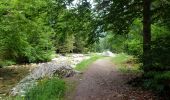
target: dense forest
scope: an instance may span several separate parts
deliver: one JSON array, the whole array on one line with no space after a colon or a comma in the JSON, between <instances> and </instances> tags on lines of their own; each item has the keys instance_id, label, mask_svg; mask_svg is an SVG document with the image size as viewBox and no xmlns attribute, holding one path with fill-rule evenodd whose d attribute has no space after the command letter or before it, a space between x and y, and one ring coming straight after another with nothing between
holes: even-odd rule
<instances>
[{"instance_id":1,"label":"dense forest","mask_svg":"<svg viewBox=\"0 0 170 100\"><path fill-rule=\"evenodd\" d=\"M143 72L142 82L144 82L144 86L160 92L168 92L170 89L170 23L170 0L98 0L92 0L94 1L82 0L75 1L73 0L23 0L0 0L0 67L1 67L13 64L30 63L46 62L51 60L53 54L81 53L96 52L101 52L107 50L109 50L115 53L120 53L124 52L137 58L137 62L141 64L141 68Z\"/></svg>"},{"instance_id":2,"label":"dense forest","mask_svg":"<svg viewBox=\"0 0 170 100\"><path fill-rule=\"evenodd\" d=\"M1 18L1 26L0 30L1 34L0 36L1 40L0 48L2 64L5 60L5 64L12 63L39 62L46 61L50 60L51 55L56 52L59 53L83 52L87 52L89 45L86 45L89 38L90 33L96 30L94 23L95 19L93 18L89 3L85 2L78 4L74 8L70 7L71 1L63 0L44 0L34 1L26 0L28 1L10 0L0 0L1 8L0 6Z\"/></svg>"}]
</instances>

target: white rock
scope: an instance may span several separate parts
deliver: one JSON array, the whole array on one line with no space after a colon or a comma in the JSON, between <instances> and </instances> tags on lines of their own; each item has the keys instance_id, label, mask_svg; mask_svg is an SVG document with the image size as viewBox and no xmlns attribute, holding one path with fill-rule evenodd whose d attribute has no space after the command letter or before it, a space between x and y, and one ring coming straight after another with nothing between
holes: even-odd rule
<instances>
[{"instance_id":1,"label":"white rock","mask_svg":"<svg viewBox=\"0 0 170 100\"><path fill-rule=\"evenodd\" d=\"M103 52L102 55L104 56L115 57L115 54L111 53L113 52L107 51L105 52Z\"/></svg>"}]
</instances>

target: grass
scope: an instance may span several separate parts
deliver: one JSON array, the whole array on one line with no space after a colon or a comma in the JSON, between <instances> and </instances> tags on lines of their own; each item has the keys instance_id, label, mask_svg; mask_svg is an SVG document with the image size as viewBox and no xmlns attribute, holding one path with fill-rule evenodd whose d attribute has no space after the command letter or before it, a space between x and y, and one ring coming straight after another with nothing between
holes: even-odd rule
<instances>
[{"instance_id":1,"label":"grass","mask_svg":"<svg viewBox=\"0 0 170 100\"><path fill-rule=\"evenodd\" d=\"M38 85L33 88L26 93L25 96L18 96L14 97L10 96L3 98L3 100L64 100L65 93L67 88L67 86L64 80L60 79L56 77L52 77L54 78L49 78L43 79L38 82Z\"/></svg>"},{"instance_id":2,"label":"grass","mask_svg":"<svg viewBox=\"0 0 170 100\"><path fill-rule=\"evenodd\" d=\"M65 83L66 81L67 87L64 100L72 100L70 99L74 98L76 91L76 87L78 86L79 82L79 80L78 79L82 76L79 75L74 76L76 77L66 78L64 79Z\"/></svg>"},{"instance_id":3,"label":"grass","mask_svg":"<svg viewBox=\"0 0 170 100\"><path fill-rule=\"evenodd\" d=\"M115 64L119 64L125 62L129 59L132 58L132 57L123 53L121 54L117 54L116 57L115 56L112 60Z\"/></svg>"},{"instance_id":4,"label":"grass","mask_svg":"<svg viewBox=\"0 0 170 100\"><path fill-rule=\"evenodd\" d=\"M135 63L135 61L133 57L133 56L128 55L123 53L119 54L117 54L115 58L114 56L112 59L112 62L117 65L118 70L125 73L136 73L141 72L140 67L139 69L139 64Z\"/></svg>"},{"instance_id":5,"label":"grass","mask_svg":"<svg viewBox=\"0 0 170 100\"><path fill-rule=\"evenodd\" d=\"M26 93L26 95L25 100L63 100L65 93L66 89L66 85L64 81L58 78L54 77L55 78L48 79L44 79L39 82L37 86L36 86Z\"/></svg>"},{"instance_id":6,"label":"grass","mask_svg":"<svg viewBox=\"0 0 170 100\"><path fill-rule=\"evenodd\" d=\"M94 55L92 57L83 61L78 64L77 65L75 69L79 71L83 71L87 70L89 65L93 63L95 61L103 57L104 56Z\"/></svg>"}]
</instances>

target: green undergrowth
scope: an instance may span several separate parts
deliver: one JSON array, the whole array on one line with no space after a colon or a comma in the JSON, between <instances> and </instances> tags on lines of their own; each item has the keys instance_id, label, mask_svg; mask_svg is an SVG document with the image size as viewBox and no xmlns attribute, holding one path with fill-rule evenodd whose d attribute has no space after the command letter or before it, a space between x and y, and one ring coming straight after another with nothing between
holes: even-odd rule
<instances>
[{"instance_id":1,"label":"green undergrowth","mask_svg":"<svg viewBox=\"0 0 170 100\"><path fill-rule=\"evenodd\" d=\"M143 83L143 86L148 89L151 89L162 95L164 95L165 100L170 100L170 96L167 94L170 94L170 71L165 71L163 72L159 71L161 72L155 71L149 71L151 72L146 72L143 76L143 81L142 79Z\"/></svg>"},{"instance_id":2,"label":"green undergrowth","mask_svg":"<svg viewBox=\"0 0 170 100\"><path fill-rule=\"evenodd\" d=\"M117 54L115 58L114 56L112 59L112 62L116 65L118 70L125 73L136 73L141 72L140 67L139 69L139 64L137 64L134 57L123 53L119 54Z\"/></svg>"},{"instance_id":3,"label":"green undergrowth","mask_svg":"<svg viewBox=\"0 0 170 100\"><path fill-rule=\"evenodd\" d=\"M84 60L78 64L77 65L75 69L79 71L84 71L88 69L89 65L93 63L95 61L101 58L103 58L103 56L97 55L93 55L91 58Z\"/></svg>"},{"instance_id":4,"label":"green undergrowth","mask_svg":"<svg viewBox=\"0 0 170 100\"><path fill-rule=\"evenodd\" d=\"M44 79L40 81L39 82L37 86L36 86L26 93L26 95L25 100L63 100L64 95L66 90L66 85L64 81L58 78L52 78L50 79Z\"/></svg>"},{"instance_id":5,"label":"green undergrowth","mask_svg":"<svg viewBox=\"0 0 170 100\"><path fill-rule=\"evenodd\" d=\"M144 74L140 77L138 77L133 80L129 82L132 86L139 87L141 87L148 90L152 90L158 97L159 98L161 99L159 100L170 100L170 95L169 97L170 91L170 71L163 71L165 72L158 71L160 72L156 71L151 71L147 72L143 73Z\"/></svg>"}]
</instances>

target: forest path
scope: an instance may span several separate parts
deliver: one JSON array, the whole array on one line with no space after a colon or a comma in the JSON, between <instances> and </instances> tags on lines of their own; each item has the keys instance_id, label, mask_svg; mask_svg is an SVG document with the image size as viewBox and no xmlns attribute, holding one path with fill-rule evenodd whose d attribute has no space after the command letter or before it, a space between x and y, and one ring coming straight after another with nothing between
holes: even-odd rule
<instances>
[{"instance_id":1,"label":"forest path","mask_svg":"<svg viewBox=\"0 0 170 100\"><path fill-rule=\"evenodd\" d=\"M90 65L88 70L82 75L82 80L81 78L78 85L76 88L74 98L73 96L72 100L156 100L156 98L152 93L148 91L144 91L138 88L139 89L130 86L126 83L132 78L128 74L124 74L116 70L116 66L107 58L102 59L98 60L97 61Z\"/></svg>"}]
</instances>

